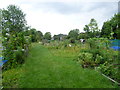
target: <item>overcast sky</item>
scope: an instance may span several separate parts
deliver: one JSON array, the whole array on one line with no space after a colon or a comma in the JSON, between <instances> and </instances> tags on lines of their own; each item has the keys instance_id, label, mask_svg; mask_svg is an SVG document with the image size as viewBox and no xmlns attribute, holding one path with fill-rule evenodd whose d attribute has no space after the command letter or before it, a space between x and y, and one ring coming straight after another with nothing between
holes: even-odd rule
<instances>
[{"instance_id":1,"label":"overcast sky","mask_svg":"<svg viewBox=\"0 0 120 90\"><path fill-rule=\"evenodd\" d=\"M118 1L120 0L88 0L67 0L0 0L0 8L6 8L8 5L13 4L19 6L26 15L27 24L33 28L35 28L38 30L42 31L43 33L47 32L51 32L53 36L55 34L60 34L60 33L64 34L68 34L69 31L73 29L79 29L81 33L82 31L83 33L83 29L86 24L89 24L91 18L92 18L96 19L99 27L101 29L103 22L111 18L114 14L118 12Z\"/></svg>"}]
</instances>

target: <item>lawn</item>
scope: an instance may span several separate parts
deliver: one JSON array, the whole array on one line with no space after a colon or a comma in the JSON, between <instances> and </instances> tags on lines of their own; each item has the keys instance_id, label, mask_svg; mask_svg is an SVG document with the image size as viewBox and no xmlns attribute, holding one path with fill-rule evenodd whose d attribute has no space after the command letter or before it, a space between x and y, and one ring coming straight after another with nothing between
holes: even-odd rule
<instances>
[{"instance_id":1,"label":"lawn","mask_svg":"<svg viewBox=\"0 0 120 90\"><path fill-rule=\"evenodd\" d=\"M114 87L110 81L104 77L99 73L92 69L85 69L81 68L80 64L79 64L75 61L74 60L79 53L79 49L77 48L72 48L72 47L60 49L50 48L46 47L37 43L36 44L32 44L32 48L30 51L28 58L26 58L26 62L22 66L15 69L11 69L4 72L3 73L3 79L2 81L4 88L110 88Z\"/></svg>"},{"instance_id":2,"label":"lawn","mask_svg":"<svg viewBox=\"0 0 120 90\"><path fill-rule=\"evenodd\" d=\"M80 65L75 62L74 59L77 54L78 53L73 53L73 50L71 50L71 51L66 49L62 50L50 49L46 48L46 47L39 44L34 44L33 48L31 49L29 57L26 59L26 63L24 64L22 68L24 72L20 73L21 74L19 80L19 88L110 88L114 87L110 81L104 77L99 73L91 69L84 69L80 67ZM67 52L69 51L69 53Z\"/></svg>"}]
</instances>

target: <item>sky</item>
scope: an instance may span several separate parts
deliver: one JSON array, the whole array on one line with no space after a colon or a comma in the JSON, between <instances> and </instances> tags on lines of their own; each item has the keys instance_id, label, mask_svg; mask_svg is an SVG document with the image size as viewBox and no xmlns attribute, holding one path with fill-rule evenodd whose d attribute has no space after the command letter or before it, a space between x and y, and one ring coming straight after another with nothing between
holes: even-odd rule
<instances>
[{"instance_id":1,"label":"sky","mask_svg":"<svg viewBox=\"0 0 120 90\"><path fill-rule=\"evenodd\" d=\"M28 26L32 26L31 27L43 32L43 34L46 32L51 32L52 36L56 34L68 34L70 30L77 29L81 30L79 31L83 33L83 29L86 24L89 24L91 18L97 19L96 20L98 24L100 30L101 29L104 22L108 20L114 16L114 14L118 12L118 1L120 0L0 0L0 8L7 8L7 6L13 4L19 6L26 15L25 19L26 18Z\"/></svg>"}]
</instances>

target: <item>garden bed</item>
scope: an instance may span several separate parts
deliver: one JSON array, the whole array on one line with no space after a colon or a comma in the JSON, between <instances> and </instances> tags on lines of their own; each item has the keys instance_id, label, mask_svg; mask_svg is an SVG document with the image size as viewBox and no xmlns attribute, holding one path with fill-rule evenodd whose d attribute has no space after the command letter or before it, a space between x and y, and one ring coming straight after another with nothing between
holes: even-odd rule
<instances>
[{"instance_id":1,"label":"garden bed","mask_svg":"<svg viewBox=\"0 0 120 90\"><path fill-rule=\"evenodd\" d=\"M117 50L111 49L110 46L111 46L109 40L105 39L106 40L102 39L98 39L94 38L93 39L89 39L87 43L89 43L90 47L89 45L89 50L88 48L81 51L80 52L80 53L77 60L82 66L84 68L97 68L98 71L102 73L102 75L107 76L105 77L109 77L109 79L117 83L118 84L120 83L120 79L119 68L120 68L119 64L120 66L119 61L119 51Z\"/></svg>"}]
</instances>

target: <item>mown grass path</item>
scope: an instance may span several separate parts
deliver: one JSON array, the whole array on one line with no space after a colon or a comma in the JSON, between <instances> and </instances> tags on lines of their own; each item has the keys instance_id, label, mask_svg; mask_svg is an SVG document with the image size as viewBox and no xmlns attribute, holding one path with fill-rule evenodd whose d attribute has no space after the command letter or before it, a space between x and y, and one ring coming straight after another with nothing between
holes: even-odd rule
<instances>
[{"instance_id":1,"label":"mown grass path","mask_svg":"<svg viewBox=\"0 0 120 90\"><path fill-rule=\"evenodd\" d=\"M114 87L110 84L112 83L104 77L102 76L97 72L93 70L87 69L85 69L81 68L79 64L78 64L74 61L73 60L74 57L63 57L58 55L58 56L53 53L50 52L50 50L41 45L37 44L31 49L31 50L30 54L26 61L25 66L24 64L23 68L25 71L20 79L20 88L109 88Z\"/></svg>"}]
</instances>

